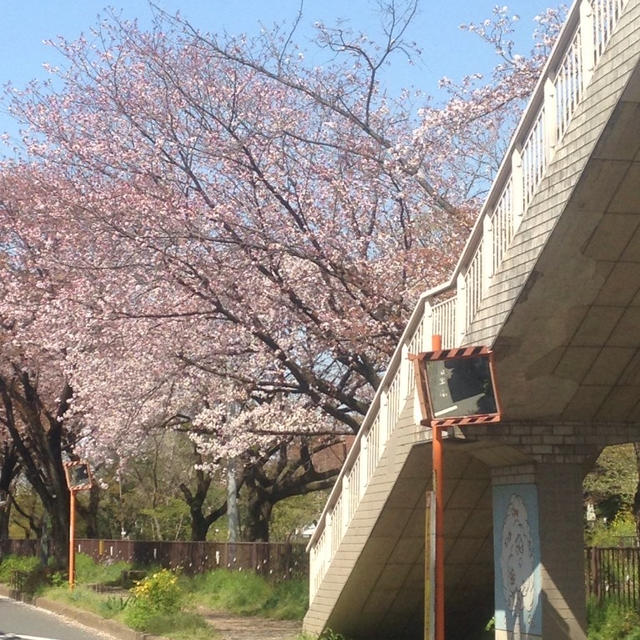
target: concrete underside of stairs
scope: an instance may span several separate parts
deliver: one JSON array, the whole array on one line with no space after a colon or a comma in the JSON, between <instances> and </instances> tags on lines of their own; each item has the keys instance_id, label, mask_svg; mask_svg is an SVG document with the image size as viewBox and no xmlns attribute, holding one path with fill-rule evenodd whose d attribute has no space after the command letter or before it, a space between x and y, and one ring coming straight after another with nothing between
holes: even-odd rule
<instances>
[{"instance_id":1,"label":"concrete underside of stairs","mask_svg":"<svg viewBox=\"0 0 640 640\"><path fill-rule=\"evenodd\" d=\"M465 342L495 346L506 420L606 421L640 422L640 9L636 6L624 20L593 80L587 100L581 105L524 222Z\"/></svg>"},{"instance_id":2,"label":"concrete underside of stairs","mask_svg":"<svg viewBox=\"0 0 640 640\"><path fill-rule=\"evenodd\" d=\"M425 492L431 481L431 444L427 443L413 447L385 504L384 509L364 547L327 622L327 626L356 639L379 640L421 640L423 636L425 499ZM445 443L445 524L447 637L467 640L477 637L493 614L493 551L490 465L519 464L527 460L514 450L494 446L450 441Z\"/></svg>"}]
</instances>

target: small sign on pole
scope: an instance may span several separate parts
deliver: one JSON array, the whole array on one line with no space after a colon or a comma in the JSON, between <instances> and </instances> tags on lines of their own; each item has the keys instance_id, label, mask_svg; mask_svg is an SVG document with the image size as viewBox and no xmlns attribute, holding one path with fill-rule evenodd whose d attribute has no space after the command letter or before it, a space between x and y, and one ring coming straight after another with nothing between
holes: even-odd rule
<instances>
[{"instance_id":1,"label":"small sign on pole","mask_svg":"<svg viewBox=\"0 0 640 640\"><path fill-rule=\"evenodd\" d=\"M67 484L70 494L70 514L69 537L69 586L72 591L75 583L75 501L77 492L82 491L90 490L93 483L89 464L85 461L64 462L64 468Z\"/></svg>"}]
</instances>

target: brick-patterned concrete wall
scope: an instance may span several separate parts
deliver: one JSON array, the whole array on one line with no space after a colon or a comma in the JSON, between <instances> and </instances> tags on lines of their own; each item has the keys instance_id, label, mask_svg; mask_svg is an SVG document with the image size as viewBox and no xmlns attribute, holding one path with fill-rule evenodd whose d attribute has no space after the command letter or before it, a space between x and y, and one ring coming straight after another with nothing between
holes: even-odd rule
<instances>
[{"instance_id":1,"label":"brick-patterned concrete wall","mask_svg":"<svg viewBox=\"0 0 640 640\"><path fill-rule=\"evenodd\" d=\"M559 463L584 465L593 463L605 446L640 441L640 425L621 423L587 423L567 422L553 423L519 422L469 427L464 429L464 434L468 439L493 444L498 442L515 448L524 453L537 463L546 464L555 464Z\"/></svg>"}]
</instances>

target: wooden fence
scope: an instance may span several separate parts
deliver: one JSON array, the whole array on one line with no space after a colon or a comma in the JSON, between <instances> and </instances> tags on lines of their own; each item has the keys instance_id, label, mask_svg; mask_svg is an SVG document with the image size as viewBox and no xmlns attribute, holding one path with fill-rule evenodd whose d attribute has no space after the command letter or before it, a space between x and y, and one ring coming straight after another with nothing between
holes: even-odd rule
<instances>
[{"instance_id":1,"label":"wooden fence","mask_svg":"<svg viewBox=\"0 0 640 640\"><path fill-rule=\"evenodd\" d=\"M289 577L306 577L308 573L308 559L303 543L227 543L182 541L176 542L116 540L76 539L77 551L88 555L100 562L126 561L141 566L157 565L168 568L179 568L188 573L198 573L217 568L225 568L237 570L249 570L278 579ZM590 547L585 549L585 574L587 595L600 601L611 600L640 612L640 546L603 548ZM37 555L40 551L39 541L14 539L0 543L1 554L12 553L20 555Z\"/></svg>"},{"instance_id":2,"label":"wooden fence","mask_svg":"<svg viewBox=\"0 0 640 640\"><path fill-rule=\"evenodd\" d=\"M625 547L599 548L591 547L586 549L585 567L587 594L599 602L612 601L636 611L640 610L640 547Z\"/></svg>"},{"instance_id":3,"label":"wooden fence","mask_svg":"<svg viewBox=\"0 0 640 640\"><path fill-rule=\"evenodd\" d=\"M180 541L171 542L165 541L106 540L90 539L76 539L76 552L86 554L100 562L126 561L141 566L156 565L173 569L179 568L185 572L191 574L219 568L226 568L234 570L251 570L257 573L277 579L283 579L287 577L306 577L308 573L308 558L303 543L272 543L250 542L228 543ZM13 553L21 555L36 555L40 552L39 542L35 540L9 540L1 544L3 553Z\"/></svg>"}]
</instances>

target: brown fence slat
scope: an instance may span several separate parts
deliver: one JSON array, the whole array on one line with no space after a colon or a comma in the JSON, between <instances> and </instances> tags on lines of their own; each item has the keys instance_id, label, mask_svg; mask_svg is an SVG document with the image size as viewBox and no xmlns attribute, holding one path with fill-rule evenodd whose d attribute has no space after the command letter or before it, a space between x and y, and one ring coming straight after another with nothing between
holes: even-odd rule
<instances>
[{"instance_id":1,"label":"brown fence slat","mask_svg":"<svg viewBox=\"0 0 640 640\"><path fill-rule=\"evenodd\" d=\"M640 611L640 547L612 547L602 548L590 547L585 550L585 574L587 594L599 602L610 601L625 607Z\"/></svg>"},{"instance_id":2,"label":"brown fence slat","mask_svg":"<svg viewBox=\"0 0 640 640\"><path fill-rule=\"evenodd\" d=\"M143 566L156 565L173 569L180 569L186 573L198 573L217 568L226 568L236 570L250 570L275 579L282 579L288 577L306 577L308 573L308 557L303 543L272 543L250 542L223 543L217 542L165 541L97 540L76 538L76 551L87 554L96 561L105 562L124 561ZM22 540L16 539L0 542L0 550L1 554L36 555L39 548L38 540Z\"/></svg>"}]
</instances>

